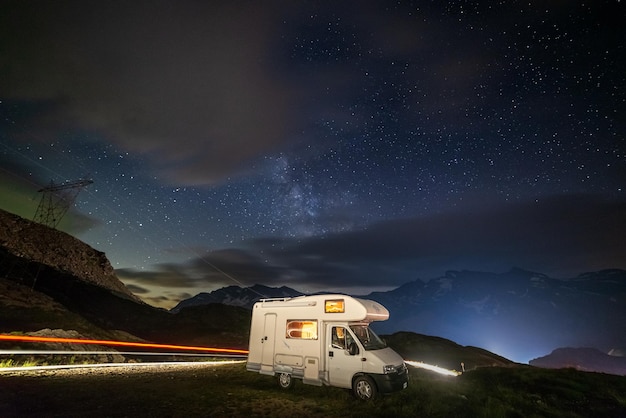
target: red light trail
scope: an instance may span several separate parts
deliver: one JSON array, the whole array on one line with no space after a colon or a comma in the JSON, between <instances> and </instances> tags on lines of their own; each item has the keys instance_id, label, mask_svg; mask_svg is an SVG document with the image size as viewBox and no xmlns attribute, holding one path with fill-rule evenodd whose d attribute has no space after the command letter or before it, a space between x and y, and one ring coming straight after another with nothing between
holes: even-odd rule
<instances>
[{"instance_id":1,"label":"red light trail","mask_svg":"<svg viewBox=\"0 0 626 418\"><path fill-rule=\"evenodd\" d=\"M42 342L43 343L61 343L86 344L116 346L144 348L153 348L179 350L196 351L217 353L248 354L248 350L226 348L190 346L165 344L144 343L104 340L80 339L68 338L46 337L20 336L14 335L0 335L0 341Z\"/></svg>"}]
</instances>

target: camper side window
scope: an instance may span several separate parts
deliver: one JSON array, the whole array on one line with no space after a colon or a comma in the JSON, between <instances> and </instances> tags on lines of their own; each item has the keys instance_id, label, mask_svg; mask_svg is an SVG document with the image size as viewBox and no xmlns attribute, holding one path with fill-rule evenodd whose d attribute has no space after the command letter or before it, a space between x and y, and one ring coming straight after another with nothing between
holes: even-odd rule
<instances>
[{"instance_id":1,"label":"camper side window","mask_svg":"<svg viewBox=\"0 0 626 418\"><path fill-rule=\"evenodd\" d=\"M333 348L343 349L345 350L349 349L350 345L354 343L354 339L345 327L337 326L333 326L331 332L331 344Z\"/></svg>"},{"instance_id":2,"label":"camper side window","mask_svg":"<svg viewBox=\"0 0 626 418\"><path fill-rule=\"evenodd\" d=\"M286 327L286 338L293 339L310 339L315 340L318 338L317 325L317 320L287 320Z\"/></svg>"}]
</instances>

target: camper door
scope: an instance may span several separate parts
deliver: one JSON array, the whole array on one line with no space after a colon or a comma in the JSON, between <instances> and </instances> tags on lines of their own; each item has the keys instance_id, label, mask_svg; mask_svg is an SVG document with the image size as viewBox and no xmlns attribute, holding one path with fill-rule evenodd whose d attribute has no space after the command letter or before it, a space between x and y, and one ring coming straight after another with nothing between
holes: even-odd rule
<instances>
[{"instance_id":1,"label":"camper door","mask_svg":"<svg viewBox=\"0 0 626 418\"><path fill-rule=\"evenodd\" d=\"M327 325L327 349L328 356L327 360L329 375L329 380L332 385L347 388L351 388L352 384L352 376L356 373L362 371L363 363L361 359L360 350L355 337L346 325Z\"/></svg>"},{"instance_id":2,"label":"camper door","mask_svg":"<svg viewBox=\"0 0 626 418\"><path fill-rule=\"evenodd\" d=\"M264 331L262 339L262 357L261 361L262 365L271 365L273 368L274 360L274 354L276 335L276 323L277 315L273 313L269 313L265 315L264 326Z\"/></svg>"}]
</instances>

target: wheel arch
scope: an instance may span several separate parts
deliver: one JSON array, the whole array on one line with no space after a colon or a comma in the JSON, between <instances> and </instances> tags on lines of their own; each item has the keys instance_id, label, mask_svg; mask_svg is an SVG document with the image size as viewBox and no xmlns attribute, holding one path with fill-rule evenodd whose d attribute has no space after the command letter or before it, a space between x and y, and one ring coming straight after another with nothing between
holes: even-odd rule
<instances>
[{"instance_id":1,"label":"wheel arch","mask_svg":"<svg viewBox=\"0 0 626 418\"><path fill-rule=\"evenodd\" d=\"M362 372L358 372L353 375L351 381L353 387L355 381L357 378L362 376L370 378L377 390L378 388L379 390L378 385L376 380L371 374L363 372Z\"/></svg>"}]
</instances>

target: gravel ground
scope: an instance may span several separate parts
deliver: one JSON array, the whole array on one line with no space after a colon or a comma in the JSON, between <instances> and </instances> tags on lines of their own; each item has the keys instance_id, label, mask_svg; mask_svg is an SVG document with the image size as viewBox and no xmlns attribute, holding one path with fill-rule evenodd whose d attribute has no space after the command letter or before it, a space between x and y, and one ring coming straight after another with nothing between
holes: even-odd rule
<instances>
[{"instance_id":1,"label":"gravel ground","mask_svg":"<svg viewBox=\"0 0 626 418\"><path fill-rule=\"evenodd\" d=\"M20 371L0 372L0 417L91 417L165 417L216 416L206 411L215 410L210 400L237 383L231 376L241 374L244 367L240 364L218 366L205 363L190 365L145 365L134 367L108 367L55 370Z\"/></svg>"}]
</instances>

